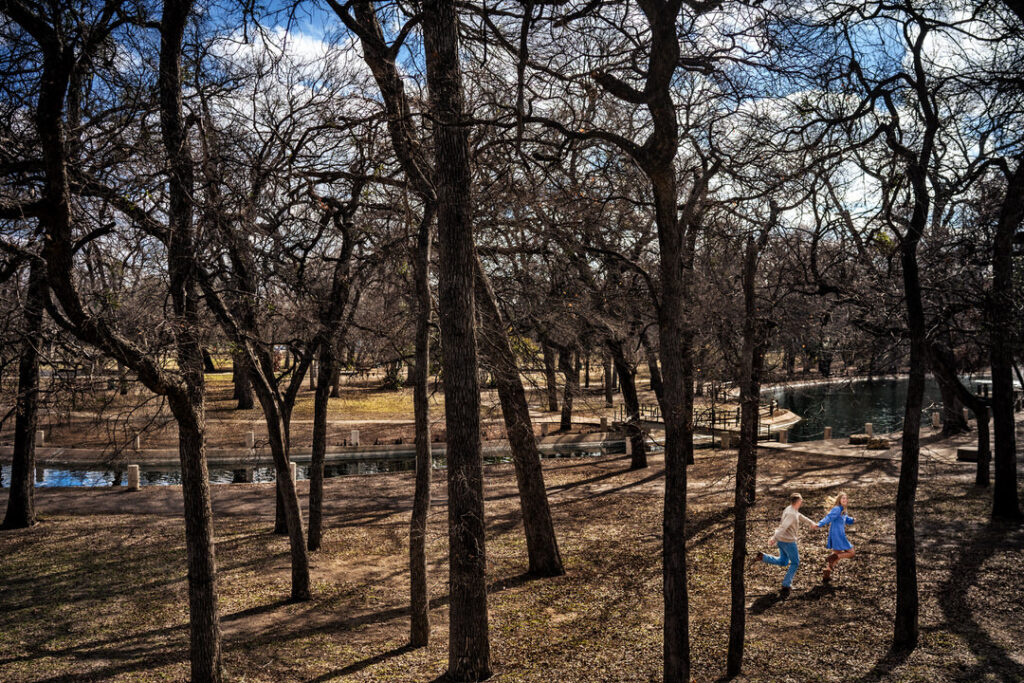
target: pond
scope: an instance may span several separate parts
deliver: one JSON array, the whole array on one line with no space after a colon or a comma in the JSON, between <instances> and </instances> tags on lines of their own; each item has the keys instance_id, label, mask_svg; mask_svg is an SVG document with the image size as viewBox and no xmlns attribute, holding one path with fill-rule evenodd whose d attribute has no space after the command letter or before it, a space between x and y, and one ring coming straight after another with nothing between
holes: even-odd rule
<instances>
[{"instance_id":1,"label":"pond","mask_svg":"<svg viewBox=\"0 0 1024 683\"><path fill-rule=\"evenodd\" d=\"M799 415L804 419L790 429L789 436L791 442L822 439L825 426L832 426L834 438L864 431L864 424L870 422L876 434L892 432L902 427L908 382L906 378L895 379L856 380L847 382L776 388L773 393L781 406ZM935 379L927 378L923 405L925 409L924 424L930 424L930 412L941 408L941 394Z\"/></svg>"},{"instance_id":2,"label":"pond","mask_svg":"<svg viewBox=\"0 0 1024 683\"><path fill-rule=\"evenodd\" d=\"M102 464L73 467L39 465L36 469L36 487L101 487L126 485L127 471ZM350 457L343 460L329 460L325 465L325 477L375 474L415 470L415 460L411 457L399 455L395 457L358 459ZM212 484L274 482L275 474L273 466L248 466L241 464L235 467L210 467L209 479ZM568 444L545 447L541 452L542 458L594 457L612 453L625 453L622 443L605 445L596 444ZM172 466L140 465L140 485L181 485L180 468ZM508 451L484 453L484 463L489 464L512 462ZM0 488L10 487L11 465L3 465L0 469ZM309 479L310 465L296 464L296 477L300 480ZM433 463L435 468L445 467L446 461L443 456L434 456Z\"/></svg>"}]
</instances>

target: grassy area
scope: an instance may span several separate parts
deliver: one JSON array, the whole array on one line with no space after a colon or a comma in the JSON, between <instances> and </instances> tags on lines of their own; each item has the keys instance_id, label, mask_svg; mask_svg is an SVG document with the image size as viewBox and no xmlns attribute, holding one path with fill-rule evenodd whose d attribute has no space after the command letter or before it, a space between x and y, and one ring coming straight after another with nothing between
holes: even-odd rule
<instances>
[{"instance_id":1,"label":"grassy area","mask_svg":"<svg viewBox=\"0 0 1024 683\"><path fill-rule=\"evenodd\" d=\"M841 566L834 587L818 584L824 536L804 532L803 563L792 599L781 603L775 595L782 572L762 566L748 572L748 680L798 681L827 680L1024 680L1024 619L1017 608L1024 593L1024 532L986 525L987 495L971 489L969 468L950 464L924 474L918 510L922 608L921 646L905 660L886 655L894 605L893 522L895 468L892 462L811 458L795 463L788 454L762 458L758 504L753 513L750 550L763 549L791 488L803 491L813 516L826 494L842 486L850 495L858 557ZM288 604L287 541L268 533L273 517L271 486L214 487L225 664L232 679L250 681L343 680L382 681L432 681L446 664L446 548L444 486L436 484L429 539L434 635L429 648L405 649L407 522L412 483L407 474L328 480L327 541L313 561L315 598L307 604ZM0 532L0 680L183 680L187 676L184 553L176 490L147 490L130 496L116 491L42 491L39 502L44 523L27 532ZM546 461L546 475L567 575L558 579L529 580L522 576L525 551L511 467L488 468L487 496L491 637L496 681L660 681L661 636L660 551L662 472L658 458L647 471L626 472L624 459ZM728 573L731 538L731 457L701 453L691 475L690 518L691 637L696 680L714 680L723 673L728 615Z\"/></svg>"}]
</instances>

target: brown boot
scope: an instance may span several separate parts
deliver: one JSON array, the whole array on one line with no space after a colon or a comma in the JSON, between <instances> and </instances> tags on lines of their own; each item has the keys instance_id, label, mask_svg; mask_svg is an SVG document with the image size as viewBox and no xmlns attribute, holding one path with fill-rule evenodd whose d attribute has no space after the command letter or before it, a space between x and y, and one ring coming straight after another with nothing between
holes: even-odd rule
<instances>
[{"instance_id":1,"label":"brown boot","mask_svg":"<svg viewBox=\"0 0 1024 683\"><path fill-rule=\"evenodd\" d=\"M823 584L830 584L832 571L831 567L826 567L823 572L822 580Z\"/></svg>"}]
</instances>

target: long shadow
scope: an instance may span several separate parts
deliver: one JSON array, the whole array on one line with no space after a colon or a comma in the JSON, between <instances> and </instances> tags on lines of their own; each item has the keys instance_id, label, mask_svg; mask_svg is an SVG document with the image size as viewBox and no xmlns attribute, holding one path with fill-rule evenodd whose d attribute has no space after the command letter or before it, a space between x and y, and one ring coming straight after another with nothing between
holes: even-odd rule
<instances>
[{"instance_id":1,"label":"long shadow","mask_svg":"<svg viewBox=\"0 0 1024 683\"><path fill-rule=\"evenodd\" d=\"M985 562L999 550L1018 549L1023 545L1019 539L1009 543L1011 532L1019 530L1015 525L1001 523L991 523L976 532L970 544L963 547L950 569L949 578L939 591L939 603L950 629L963 637L978 663L972 668L957 674L955 681L973 681L982 678L982 674L991 673L1007 681L1024 681L1024 666L1012 659L1004 647L996 643L977 620L967 597L968 590L977 583Z\"/></svg>"},{"instance_id":2,"label":"long shadow","mask_svg":"<svg viewBox=\"0 0 1024 683\"><path fill-rule=\"evenodd\" d=\"M895 650L891 648L881 659L879 659L872 669L862 676L856 679L855 683L876 683L889 678L893 671L906 662L911 652L910 650Z\"/></svg>"},{"instance_id":3,"label":"long shadow","mask_svg":"<svg viewBox=\"0 0 1024 683\"><path fill-rule=\"evenodd\" d=\"M413 650L413 646L407 644L382 653L360 660L340 669L327 673L315 678L310 679L308 683L320 683L344 676L350 675L358 672L366 668L400 655L404 654Z\"/></svg>"},{"instance_id":4,"label":"long shadow","mask_svg":"<svg viewBox=\"0 0 1024 683\"><path fill-rule=\"evenodd\" d=\"M784 601L778 591L765 594L755 600L748 609L749 614L756 615L764 614L765 612Z\"/></svg>"}]
</instances>

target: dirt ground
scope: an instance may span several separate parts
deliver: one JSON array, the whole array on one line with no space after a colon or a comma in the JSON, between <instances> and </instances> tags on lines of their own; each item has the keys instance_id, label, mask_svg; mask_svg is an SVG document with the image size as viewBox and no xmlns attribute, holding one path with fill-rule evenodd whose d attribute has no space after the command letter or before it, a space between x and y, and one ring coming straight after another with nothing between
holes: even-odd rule
<instances>
[{"instance_id":1,"label":"dirt ground","mask_svg":"<svg viewBox=\"0 0 1024 683\"><path fill-rule=\"evenodd\" d=\"M921 645L907 658L887 655L894 607L893 509L898 464L892 461L761 452L758 497L752 516L750 551L770 550L767 541L790 490L802 491L810 516L821 515L824 496L841 488L849 493L857 558L841 565L833 586L820 585L824 533L804 531L800 572L788 602L776 597L782 571L764 565L748 570L748 641L744 681L1024 681L1024 617L1019 609L1024 591L1024 530L988 524L989 493L973 489L970 465L929 461L922 472L917 519L921 602ZM273 488L267 485L213 486L225 667L232 681L431 681L445 670L447 641L445 489L441 470L436 473L429 542L432 642L425 649L407 649L407 528L413 479L407 473L328 479L325 549L313 555L313 601L289 604L287 539L273 535ZM0 681L186 680L187 617L180 488L148 486L136 494L114 489L38 489L41 524L26 532L0 532ZM524 576L525 548L511 465L489 466L486 477L490 630L495 681L660 681L662 617L660 556L663 466L655 456L646 470L630 472L624 456L546 461L545 473L567 576L537 581ZM723 673L727 639L733 452L700 451L690 472L689 541L692 653L697 681L717 680Z\"/></svg>"}]
</instances>

